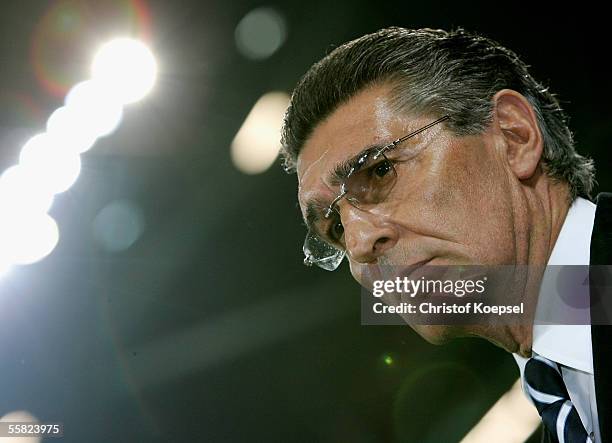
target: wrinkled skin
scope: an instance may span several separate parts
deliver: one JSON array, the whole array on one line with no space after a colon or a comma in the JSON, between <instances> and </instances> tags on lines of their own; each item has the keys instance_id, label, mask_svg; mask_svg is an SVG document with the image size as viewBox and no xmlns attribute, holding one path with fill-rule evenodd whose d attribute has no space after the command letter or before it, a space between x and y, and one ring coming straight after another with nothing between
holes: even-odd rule
<instances>
[{"instance_id":1,"label":"wrinkled skin","mask_svg":"<svg viewBox=\"0 0 612 443\"><path fill-rule=\"evenodd\" d=\"M542 138L533 110L523 95L511 90L501 90L494 97L494 118L488 129L479 135L458 137L443 122L404 142L398 152L418 153L396 165L398 179L389 197L382 203L363 211L342 200L338 203L344 233L339 243L346 250L352 276L366 288L386 264L401 267L417 264L458 265L545 264L549 256L569 206L567 185L553 182L541 168ZM299 187L298 198L303 214L309 201L315 199L331 202L339 192L339 186L328 181L329 173L338 162L352 157L370 144L387 143L427 124L440 117L431 115L410 115L394 112L389 102L389 85L377 85L365 89L337 109L315 128L298 156L297 169ZM481 336L512 352L529 355L531 347L531 327L527 325L501 327L411 326L431 343L442 343L456 336ZM539 285L540 276L534 275L523 283L527 286ZM535 300L525 300L531 307L535 306Z\"/></svg>"}]
</instances>

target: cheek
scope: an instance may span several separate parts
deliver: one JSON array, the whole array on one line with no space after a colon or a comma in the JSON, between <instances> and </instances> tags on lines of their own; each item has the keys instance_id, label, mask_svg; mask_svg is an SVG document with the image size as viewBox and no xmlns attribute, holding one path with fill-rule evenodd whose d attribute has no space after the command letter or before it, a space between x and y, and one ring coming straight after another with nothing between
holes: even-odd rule
<instances>
[{"instance_id":1,"label":"cheek","mask_svg":"<svg viewBox=\"0 0 612 443\"><path fill-rule=\"evenodd\" d=\"M458 149L463 149L465 154L451 155L438 171L441 180L437 181L437 185L431 189L433 204L443 216L446 221L445 226L454 231L458 242L469 246L474 256L480 258L485 262L507 262L511 257L514 244L512 202L511 191L505 170L496 160L494 154L485 146L477 144L472 148L463 144L452 148L456 153ZM495 245L490 241L495 238Z\"/></svg>"},{"instance_id":2,"label":"cheek","mask_svg":"<svg viewBox=\"0 0 612 443\"><path fill-rule=\"evenodd\" d=\"M406 187L406 200L409 204L398 207L399 219L405 222L407 229L433 237L463 245L474 260L485 262L504 262L509 260L508 251L513 250L512 222L510 196L507 179L503 169L497 164L494 156L481 142L475 141L471 143L463 138L460 143L450 143L428 152L428 156L421 156L405 168L410 178ZM496 251L491 251L491 238L496 238L496 244L502 246Z\"/></svg>"},{"instance_id":3,"label":"cheek","mask_svg":"<svg viewBox=\"0 0 612 443\"><path fill-rule=\"evenodd\" d=\"M448 208L453 208L453 213L464 214L471 207L480 205L479 201L481 194L489 194L494 191L496 183L494 179L496 166L485 148L481 143L465 141L461 143L451 143L443 149L435 151L430 160L428 170L428 178L429 186L425 187L425 195L433 205L441 210Z\"/></svg>"},{"instance_id":4,"label":"cheek","mask_svg":"<svg viewBox=\"0 0 612 443\"><path fill-rule=\"evenodd\" d=\"M402 205L401 209L404 220L411 219L419 224L419 229L432 232L447 231L458 233L463 231L473 209L470 207L478 194L482 192L479 188L486 189L483 178L474 171L470 171L471 164L463 146L457 146L450 144L428 151L426 155L420 156L403 165L400 174L403 182L405 200L410 202L406 205Z\"/></svg>"},{"instance_id":5,"label":"cheek","mask_svg":"<svg viewBox=\"0 0 612 443\"><path fill-rule=\"evenodd\" d=\"M447 325L412 325L411 327L423 338L430 343L436 345L442 345L461 335L455 327Z\"/></svg>"}]
</instances>

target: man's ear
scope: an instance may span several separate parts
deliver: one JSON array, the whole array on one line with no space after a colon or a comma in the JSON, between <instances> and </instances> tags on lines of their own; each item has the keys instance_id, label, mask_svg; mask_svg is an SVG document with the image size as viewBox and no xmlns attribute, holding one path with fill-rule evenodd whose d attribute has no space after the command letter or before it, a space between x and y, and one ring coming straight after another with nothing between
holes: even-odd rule
<instances>
[{"instance_id":1,"label":"man's ear","mask_svg":"<svg viewBox=\"0 0 612 443\"><path fill-rule=\"evenodd\" d=\"M511 169L519 180L529 179L535 172L541 158L543 150L543 144L541 132L539 128L536 115L531 105L523 95L513 90L504 89L497 92L492 99L494 104L493 115L493 124L500 133L504 140L507 147L506 152L508 162Z\"/></svg>"}]
</instances>

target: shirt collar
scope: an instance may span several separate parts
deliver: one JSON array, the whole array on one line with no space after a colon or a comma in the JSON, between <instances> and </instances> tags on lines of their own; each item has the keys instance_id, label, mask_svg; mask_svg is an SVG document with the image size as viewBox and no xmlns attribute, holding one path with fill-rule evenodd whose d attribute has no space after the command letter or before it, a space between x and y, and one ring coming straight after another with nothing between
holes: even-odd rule
<instances>
[{"instance_id":1,"label":"shirt collar","mask_svg":"<svg viewBox=\"0 0 612 443\"><path fill-rule=\"evenodd\" d=\"M591 330L590 325L564 325L534 324L533 331L533 343L532 348L534 352L560 364L593 374L591 338ZM590 242L594 222L596 206L588 200L578 197L571 205L548 262L548 266L563 265L589 265L590 257ZM556 296L555 287L556 279L552 278L553 269L548 267L544 273L536 310L536 319L545 311L555 308L550 304L561 303L560 298Z\"/></svg>"}]
</instances>

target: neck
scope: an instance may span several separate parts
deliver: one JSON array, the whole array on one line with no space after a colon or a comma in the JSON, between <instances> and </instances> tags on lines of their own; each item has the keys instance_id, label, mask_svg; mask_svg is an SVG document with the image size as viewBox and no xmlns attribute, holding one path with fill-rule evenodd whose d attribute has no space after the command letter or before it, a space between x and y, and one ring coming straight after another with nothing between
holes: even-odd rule
<instances>
[{"instance_id":1,"label":"neck","mask_svg":"<svg viewBox=\"0 0 612 443\"><path fill-rule=\"evenodd\" d=\"M545 268L558 237L568 212L570 205L569 193L567 185L553 182L543 175L534 187L521 187L516 193L513 203L516 235L515 239L516 265L527 265L526 276L517 288L520 293L516 296L524 305L526 315L525 320L522 324L513 324L504 326L501 331L489 336L491 341L509 351L525 357L530 357L533 340L533 322L538 299L539 290Z\"/></svg>"}]
</instances>

